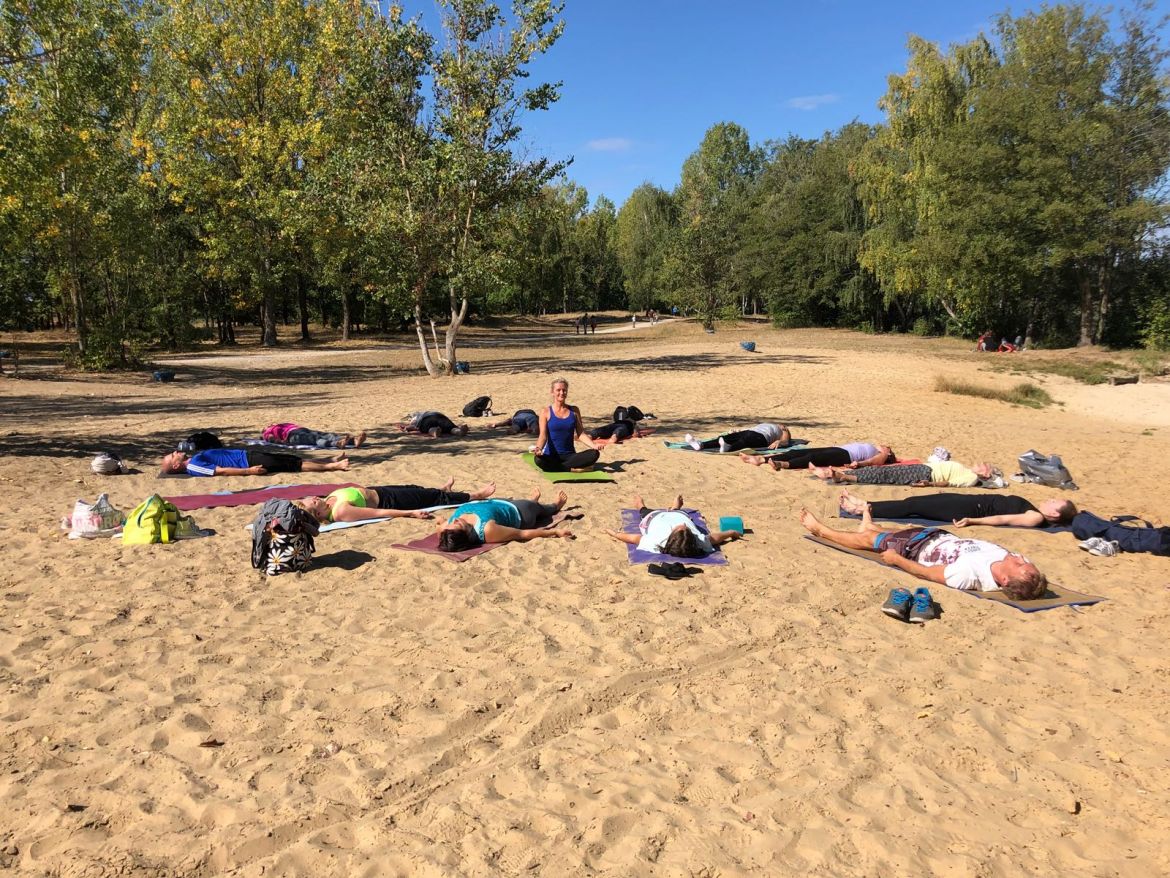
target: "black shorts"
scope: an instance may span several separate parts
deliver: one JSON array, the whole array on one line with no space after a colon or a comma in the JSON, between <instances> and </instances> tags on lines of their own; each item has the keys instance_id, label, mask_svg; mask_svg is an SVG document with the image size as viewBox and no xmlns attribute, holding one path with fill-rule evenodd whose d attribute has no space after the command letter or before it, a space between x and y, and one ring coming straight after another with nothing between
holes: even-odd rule
<instances>
[{"instance_id":1,"label":"black shorts","mask_svg":"<svg viewBox=\"0 0 1170 878\"><path fill-rule=\"evenodd\" d=\"M278 453L254 450L246 450L249 466L263 466L269 473L290 472L302 472L303 460L295 455L284 453Z\"/></svg>"}]
</instances>

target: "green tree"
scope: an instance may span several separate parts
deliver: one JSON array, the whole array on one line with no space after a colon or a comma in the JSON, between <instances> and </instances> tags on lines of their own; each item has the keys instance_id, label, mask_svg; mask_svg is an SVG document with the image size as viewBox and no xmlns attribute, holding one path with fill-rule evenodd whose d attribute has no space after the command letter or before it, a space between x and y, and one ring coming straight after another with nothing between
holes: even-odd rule
<instances>
[{"instance_id":1,"label":"green tree","mask_svg":"<svg viewBox=\"0 0 1170 878\"><path fill-rule=\"evenodd\" d=\"M642 311L653 306L663 297L665 290L664 266L667 258L669 244L679 222L677 206L670 193L649 183L644 183L634 190L618 212L613 231L614 248L623 279L628 307L634 311Z\"/></svg>"},{"instance_id":2,"label":"green tree","mask_svg":"<svg viewBox=\"0 0 1170 878\"><path fill-rule=\"evenodd\" d=\"M735 123L719 123L708 130L698 150L684 162L677 198L680 208L680 225L672 262L682 304L698 311L706 328L713 328L714 320L738 302L731 262L738 248L752 186L759 173L762 160L761 151L751 146L747 132Z\"/></svg>"}]
</instances>

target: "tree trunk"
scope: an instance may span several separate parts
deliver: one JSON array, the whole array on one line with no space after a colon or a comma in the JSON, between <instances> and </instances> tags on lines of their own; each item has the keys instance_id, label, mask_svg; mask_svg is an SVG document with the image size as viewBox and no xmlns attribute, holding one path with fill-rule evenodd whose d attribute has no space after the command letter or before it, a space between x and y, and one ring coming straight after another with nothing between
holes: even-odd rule
<instances>
[{"instance_id":1,"label":"tree trunk","mask_svg":"<svg viewBox=\"0 0 1170 878\"><path fill-rule=\"evenodd\" d=\"M1079 270L1078 277L1080 296L1080 335L1077 345L1078 347L1089 346L1095 343L1093 335L1095 311L1093 305L1093 284L1087 271Z\"/></svg>"},{"instance_id":2,"label":"tree trunk","mask_svg":"<svg viewBox=\"0 0 1170 878\"><path fill-rule=\"evenodd\" d=\"M415 326L424 365L429 375L435 378L442 373L432 360L423 329L421 303L416 299L414 307Z\"/></svg>"},{"instance_id":3,"label":"tree trunk","mask_svg":"<svg viewBox=\"0 0 1170 878\"><path fill-rule=\"evenodd\" d=\"M350 296L348 287L343 287L341 291L341 330L342 332L341 341L348 341L350 336L350 327L351 323L350 310Z\"/></svg>"},{"instance_id":4,"label":"tree trunk","mask_svg":"<svg viewBox=\"0 0 1170 878\"><path fill-rule=\"evenodd\" d=\"M1039 308L1039 301L1037 297L1033 297L1031 301L1027 323L1025 328L1024 341L1024 349L1029 350L1033 349L1035 324Z\"/></svg>"},{"instance_id":5,"label":"tree trunk","mask_svg":"<svg viewBox=\"0 0 1170 878\"><path fill-rule=\"evenodd\" d=\"M298 304L300 319L302 341L310 341L307 286L303 272L297 271L297 282Z\"/></svg>"},{"instance_id":6,"label":"tree trunk","mask_svg":"<svg viewBox=\"0 0 1170 878\"><path fill-rule=\"evenodd\" d=\"M456 361L457 339L458 332L466 318L469 307L469 301L465 296L462 300L458 312L454 307L452 299L451 319L445 333L445 354L447 374L454 374Z\"/></svg>"},{"instance_id":7,"label":"tree trunk","mask_svg":"<svg viewBox=\"0 0 1170 878\"><path fill-rule=\"evenodd\" d=\"M1112 273L1110 269L1113 261L1112 253L1107 253L1098 270L1098 287L1100 294L1097 312L1095 337L1098 342L1104 337L1108 312L1110 306Z\"/></svg>"},{"instance_id":8,"label":"tree trunk","mask_svg":"<svg viewBox=\"0 0 1170 878\"><path fill-rule=\"evenodd\" d=\"M262 309L262 345L266 347L277 346L276 303L275 288L270 279L271 275L269 261L265 258L264 263L265 277L262 281L263 286Z\"/></svg>"}]
</instances>

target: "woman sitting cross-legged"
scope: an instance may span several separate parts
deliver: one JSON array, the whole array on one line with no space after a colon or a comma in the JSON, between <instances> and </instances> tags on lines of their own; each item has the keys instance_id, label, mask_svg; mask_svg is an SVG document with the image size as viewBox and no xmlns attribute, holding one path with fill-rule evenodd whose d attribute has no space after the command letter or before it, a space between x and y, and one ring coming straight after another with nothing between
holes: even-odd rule
<instances>
[{"instance_id":1,"label":"woman sitting cross-legged","mask_svg":"<svg viewBox=\"0 0 1170 878\"><path fill-rule=\"evenodd\" d=\"M784 469L800 469L820 467L838 467L848 469L856 469L893 463L897 457L888 445L876 445L864 442L856 442L833 447L799 448L766 457L759 455L739 455L743 461L757 466L767 464L775 470Z\"/></svg>"},{"instance_id":2,"label":"woman sitting cross-legged","mask_svg":"<svg viewBox=\"0 0 1170 878\"><path fill-rule=\"evenodd\" d=\"M681 494L675 498L674 505L667 509L652 510L646 507L641 496L633 497L634 506L640 510L639 534L624 533L606 529L606 534L617 541L637 546L639 550L682 558L701 558L714 553L722 544L742 537L738 531L718 531L711 533L702 529L685 513L681 511L683 500Z\"/></svg>"},{"instance_id":3,"label":"woman sitting cross-legged","mask_svg":"<svg viewBox=\"0 0 1170 878\"><path fill-rule=\"evenodd\" d=\"M540 490L536 489L529 499L489 499L465 503L453 510L449 519L439 525L439 550L447 552L459 552L488 543L527 542L534 539L556 537L573 539L575 535L567 528L552 529L548 526L567 501L567 494L561 490L554 505L539 503Z\"/></svg>"},{"instance_id":4,"label":"woman sitting cross-legged","mask_svg":"<svg viewBox=\"0 0 1170 878\"><path fill-rule=\"evenodd\" d=\"M371 519L404 517L430 519L432 514L423 510L427 507L452 505L489 498L495 491L495 483L488 483L473 493L451 491L454 478L440 488L425 488L413 485L362 487L358 486L340 488L324 497L312 498L297 503L322 523L363 521Z\"/></svg>"},{"instance_id":5,"label":"woman sitting cross-legged","mask_svg":"<svg viewBox=\"0 0 1170 878\"><path fill-rule=\"evenodd\" d=\"M1036 506L1024 498L1014 495L941 493L912 496L899 500L867 502L851 494L846 488L840 496L840 509L855 515L863 515L867 508L873 518L884 519L920 518L936 521L950 521L956 528L977 525L1045 528L1056 525L1067 525L1078 512L1073 502L1063 499L1047 499Z\"/></svg>"},{"instance_id":6,"label":"woman sitting cross-legged","mask_svg":"<svg viewBox=\"0 0 1170 878\"><path fill-rule=\"evenodd\" d=\"M566 379L558 378L551 385L552 404L541 410L534 462L542 470L549 472L578 472L590 470L600 457L600 452L591 438L583 434L583 426L579 408L567 404L568 384ZM575 443L577 439L590 446L590 450L576 452Z\"/></svg>"}]
</instances>

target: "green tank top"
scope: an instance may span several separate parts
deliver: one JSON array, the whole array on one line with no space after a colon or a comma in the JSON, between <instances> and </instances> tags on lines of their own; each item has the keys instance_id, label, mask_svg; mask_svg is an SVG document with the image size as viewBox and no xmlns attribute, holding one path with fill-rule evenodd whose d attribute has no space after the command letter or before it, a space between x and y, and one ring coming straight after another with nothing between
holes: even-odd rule
<instances>
[{"instance_id":1,"label":"green tank top","mask_svg":"<svg viewBox=\"0 0 1170 878\"><path fill-rule=\"evenodd\" d=\"M330 506L329 520L333 522L333 507L338 502L346 502L358 508L365 508L367 504L363 490L358 487L344 487L331 492L326 499L335 498L334 504Z\"/></svg>"}]
</instances>

